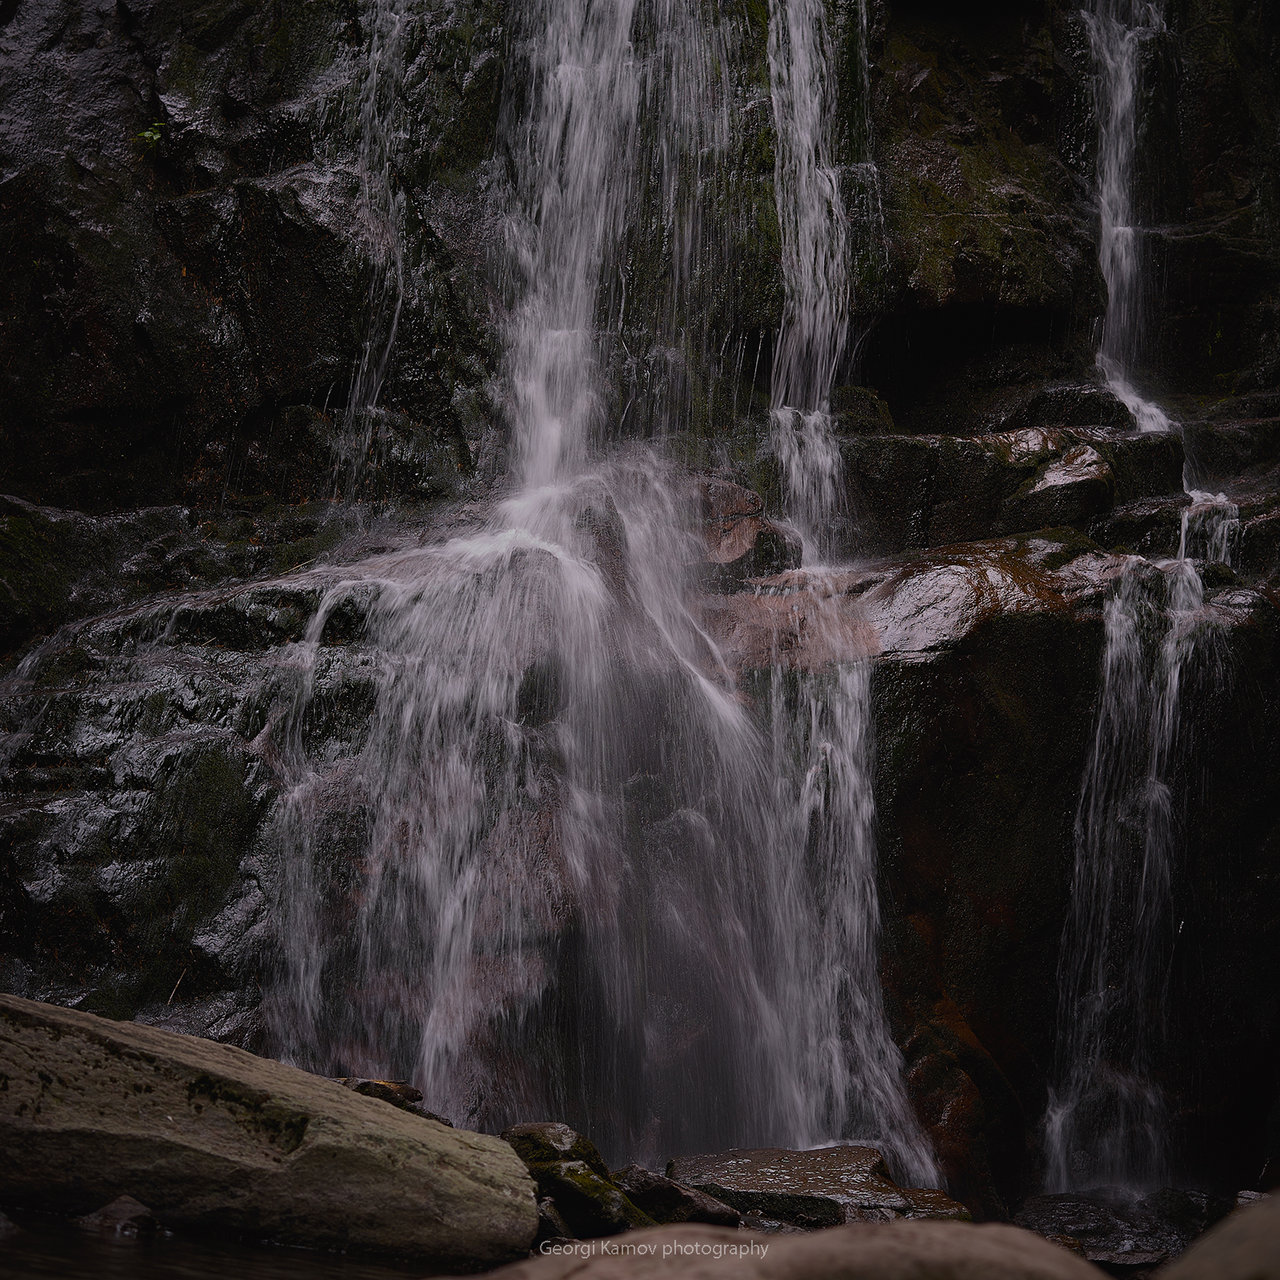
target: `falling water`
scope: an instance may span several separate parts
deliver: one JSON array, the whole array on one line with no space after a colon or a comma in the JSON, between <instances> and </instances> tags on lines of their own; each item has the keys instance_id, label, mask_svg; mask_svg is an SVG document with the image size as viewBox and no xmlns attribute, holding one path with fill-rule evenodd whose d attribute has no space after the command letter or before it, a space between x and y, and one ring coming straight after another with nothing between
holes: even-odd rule
<instances>
[{"instance_id":1,"label":"falling water","mask_svg":"<svg viewBox=\"0 0 1280 1280\"><path fill-rule=\"evenodd\" d=\"M1105 634L1101 702L1076 820L1074 875L1059 972L1058 1069L1045 1120L1046 1183L1055 1192L1108 1186L1137 1193L1159 1187L1168 1177L1169 1116L1158 1078L1166 1047L1168 978L1174 942L1174 879L1181 842L1179 771L1185 743L1183 688L1191 660L1213 639L1196 560L1229 563L1238 512L1225 497L1196 490L1184 479L1190 500L1183 513L1177 556L1154 564L1133 558L1104 607ZM1146 308L1139 233L1135 226L1134 160L1141 46L1164 27L1159 5L1135 0L1100 0L1087 18L1098 70L1100 254L1109 294L1099 366L1141 430L1174 429L1164 411L1135 392L1129 373L1141 350Z\"/></svg>"},{"instance_id":2,"label":"falling water","mask_svg":"<svg viewBox=\"0 0 1280 1280\"><path fill-rule=\"evenodd\" d=\"M837 502L840 457L829 414L829 395L847 340L850 301L848 216L842 199L839 169L835 166L832 127L835 100L833 38L825 0L771 0L768 53L776 135L775 194L782 243L782 268L785 293L783 319L775 350L772 375L771 435L782 466L790 510L808 545L818 539Z\"/></svg>"},{"instance_id":3,"label":"falling water","mask_svg":"<svg viewBox=\"0 0 1280 1280\"><path fill-rule=\"evenodd\" d=\"M396 183L394 165L396 148L405 131L401 101L404 65L405 18L394 0L372 0L370 19L370 44L359 96L359 211L370 256L370 278L364 318L365 328L344 415L337 460L337 483L342 493L353 497L365 472L374 438L377 404L396 337L404 296L403 218L404 198Z\"/></svg>"},{"instance_id":4,"label":"falling water","mask_svg":"<svg viewBox=\"0 0 1280 1280\"><path fill-rule=\"evenodd\" d=\"M1166 30L1160 0L1096 0L1094 8L1084 14L1096 68L1095 105L1099 132L1097 183L1100 224L1100 264L1109 295L1097 363L1111 390L1130 411L1141 431L1168 430L1172 425L1160 407L1142 396L1134 384L1134 371L1143 352L1149 308L1143 259L1143 229L1139 226L1135 164L1138 136L1138 111L1142 86L1142 54L1152 39Z\"/></svg>"},{"instance_id":5,"label":"falling water","mask_svg":"<svg viewBox=\"0 0 1280 1280\"><path fill-rule=\"evenodd\" d=\"M836 656L830 673L774 671L772 700L779 806L791 810L818 891L816 947L806 1000L816 1019L807 1094L820 1101L816 1129L825 1134L857 1133L885 1145L913 1179L933 1184L938 1176L932 1155L904 1094L901 1055L890 1036L883 1006L878 959L879 915L874 805L871 783L871 715L869 665L865 653L851 652L834 603L831 573L808 567L793 587L808 598L804 614L809 643L825 646ZM827 549L839 504L841 457L828 408L831 389L846 348L852 300L850 267L856 235L875 236L881 229L873 219L852 225L834 156L834 35L824 0L772 0L768 48L776 133L775 192L781 234L785 305L772 371L771 435L786 481L788 512L803 533L806 564L814 552ZM858 30L852 34L861 69L854 93L864 114L869 100L865 0L854 6ZM853 180L866 195L869 159Z\"/></svg>"},{"instance_id":6,"label":"falling water","mask_svg":"<svg viewBox=\"0 0 1280 1280\"><path fill-rule=\"evenodd\" d=\"M505 139L515 169L505 273L511 304L506 361L517 485L482 527L439 546L407 547L334 574L305 641L292 652L299 689L275 730L281 765L292 781L273 828L284 860L284 969L268 1004L281 1053L319 1070L412 1076L436 1109L481 1127L552 1115L583 1127L612 1155L646 1159L737 1144L811 1144L856 1137L877 1139L900 1174L928 1182L934 1169L901 1088L899 1055L886 1030L876 972L876 912L864 667L840 668L826 703L806 694L802 714L763 735L694 613L687 567L701 556L695 487L650 446L608 440L625 409L606 371L634 313L616 287L621 247L641 206L669 248L669 280L647 326L653 341L700 323L690 299L704 237L697 174L725 136L729 91L716 56L722 34L698 0L592 4L587 0L531 0L518 22ZM341 758L317 758L308 742L333 680L365 680L374 691L371 723ZM336 661L323 640L359 617L359 656Z\"/></svg>"}]
</instances>

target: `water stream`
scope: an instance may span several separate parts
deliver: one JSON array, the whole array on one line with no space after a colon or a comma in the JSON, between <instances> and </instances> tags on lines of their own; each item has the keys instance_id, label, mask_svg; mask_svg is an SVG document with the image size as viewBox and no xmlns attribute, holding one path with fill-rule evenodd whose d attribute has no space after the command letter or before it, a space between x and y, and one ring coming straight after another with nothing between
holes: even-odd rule
<instances>
[{"instance_id":1,"label":"water stream","mask_svg":"<svg viewBox=\"0 0 1280 1280\"><path fill-rule=\"evenodd\" d=\"M1187 796L1182 767L1187 737L1184 689L1193 661L1204 660L1216 633L1204 610L1204 586L1195 562L1230 562L1238 511L1226 497L1193 488L1189 464L1183 478L1187 494L1177 554L1170 560L1131 558L1104 607L1105 638L1099 711L1076 819L1074 875L1059 970L1057 1069L1045 1121L1046 1186L1053 1192L1106 1187L1137 1194L1165 1185L1170 1176L1170 1116L1160 1079L1168 1057L1168 981L1176 935L1175 886ZM1144 46L1165 31L1162 6L1149 0L1099 0L1085 16L1095 58L1101 265L1109 290L1098 367L1141 431L1176 430L1166 412L1136 390L1134 370L1142 357L1153 301L1143 260L1135 169Z\"/></svg>"}]
</instances>

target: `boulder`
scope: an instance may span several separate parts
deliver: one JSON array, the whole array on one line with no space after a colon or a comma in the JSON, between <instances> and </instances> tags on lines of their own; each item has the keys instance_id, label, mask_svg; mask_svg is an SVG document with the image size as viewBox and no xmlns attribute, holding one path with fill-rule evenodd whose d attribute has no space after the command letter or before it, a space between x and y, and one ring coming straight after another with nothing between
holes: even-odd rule
<instances>
[{"instance_id":1,"label":"boulder","mask_svg":"<svg viewBox=\"0 0 1280 1280\"><path fill-rule=\"evenodd\" d=\"M938 1190L902 1189L892 1182L880 1153L871 1147L840 1146L815 1150L743 1149L718 1154L686 1157L670 1162L668 1177L701 1190L740 1211L767 1220L811 1229L852 1222L882 1222L902 1218L966 1219L969 1212Z\"/></svg>"},{"instance_id":2,"label":"boulder","mask_svg":"<svg viewBox=\"0 0 1280 1280\"><path fill-rule=\"evenodd\" d=\"M535 1236L537 1213L532 1183L509 1145L493 1137L454 1130L356 1094L340 1085L232 1047L4 995L0 997L0 1140L8 1155L0 1170L0 1195L8 1204L79 1213L124 1194L141 1200L166 1226L245 1233L294 1244L412 1257L450 1268L493 1265L524 1253Z\"/></svg>"},{"instance_id":3,"label":"boulder","mask_svg":"<svg viewBox=\"0 0 1280 1280\"><path fill-rule=\"evenodd\" d=\"M702 1191L686 1186L633 1164L613 1174L613 1180L634 1203L658 1223L666 1224L687 1222L729 1226L739 1226L742 1218L738 1211Z\"/></svg>"},{"instance_id":4,"label":"boulder","mask_svg":"<svg viewBox=\"0 0 1280 1280\"><path fill-rule=\"evenodd\" d=\"M1016 1224L1047 1237L1063 1237L1077 1241L1085 1258L1105 1266L1133 1269L1158 1266L1181 1253L1190 1242L1228 1209L1230 1204L1204 1194L1167 1189L1138 1200L1127 1199L1098 1192L1089 1194L1046 1194L1027 1199L1014 1218Z\"/></svg>"},{"instance_id":5,"label":"boulder","mask_svg":"<svg viewBox=\"0 0 1280 1280\"><path fill-rule=\"evenodd\" d=\"M593 1143L563 1123L522 1123L505 1129L502 1138L512 1146L537 1183L543 1222L541 1230L544 1234L553 1226L556 1234L562 1234L561 1223L576 1238L594 1238L654 1225L656 1220L637 1206L611 1178L607 1166Z\"/></svg>"},{"instance_id":6,"label":"boulder","mask_svg":"<svg viewBox=\"0 0 1280 1280\"><path fill-rule=\"evenodd\" d=\"M1175 1261L1160 1272L1160 1280L1280 1280L1280 1199L1273 1195L1235 1211L1193 1244Z\"/></svg>"},{"instance_id":7,"label":"boulder","mask_svg":"<svg viewBox=\"0 0 1280 1280\"><path fill-rule=\"evenodd\" d=\"M698 489L708 568L703 576L705 585L713 589L735 589L748 579L766 576L800 565L801 545L796 536L764 516L762 498L751 490L719 477L706 476L699 479Z\"/></svg>"},{"instance_id":8,"label":"boulder","mask_svg":"<svg viewBox=\"0 0 1280 1280\"><path fill-rule=\"evenodd\" d=\"M704 1226L671 1227L634 1233L620 1240L546 1248L547 1255L523 1261L494 1273L495 1280L625 1280L676 1276L684 1280L885 1280L1102 1280L1103 1273L1074 1254L1016 1227L942 1222L901 1221L887 1224L862 1224L782 1237Z\"/></svg>"},{"instance_id":9,"label":"boulder","mask_svg":"<svg viewBox=\"0 0 1280 1280\"><path fill-rule=\"evenodd\" d=\"M131 1196L125 1195L117 1198L93 1213L78 1218L75 1224L84 1230L122 1235L144 1235L154 1233L159 1225L152 1211Z\"/></svg>"}]
</instances>

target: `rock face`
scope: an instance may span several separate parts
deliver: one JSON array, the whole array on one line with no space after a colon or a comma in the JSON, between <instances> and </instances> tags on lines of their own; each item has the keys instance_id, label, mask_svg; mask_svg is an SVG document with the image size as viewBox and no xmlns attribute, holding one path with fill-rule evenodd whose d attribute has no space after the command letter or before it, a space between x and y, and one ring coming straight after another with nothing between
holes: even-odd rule
<instances>
[{"instance_id":1,"label":"rock face","mask_svg":"<svg viewBox=\"0 0 1280 1280\"><path fill-rule=\"evenodd\" d=\"M532 1183L510 1147L498 1139L450 1129L357 1094L339 1085L223 1045L0 995L0 1136L7 1154L0 1176L0 1197L15 1205L72 1212L93 1209L123 1193L144 1202L163 1225L261 1235L289 1243L412 1257L446 1266L491 1266L528 1250L537 1220Z\"/></svg>"},{"instance_id":2,"label":"rock face","mask_svg":"<svg viewBox=\"0 0 1280 1280\"><path fill-rule=\"evenodd\" d=\"M287 497L322 496L332 485L333 446L368 325L369 300L388 229L362 208L360 101L376 29L372 5L291 3L264 10L198 4L179 8L145 1L125 6L73 3L8 5L0 16L0 232L11 266L0 286L0 360L6 405L0 447L7 488L33 500L94 509L267 489ZM468 393L485 376L486 342L477 325L473 288L436 226L469 257L475 246L457 209L496 120L502 22L482 4L457 17L437 5L415 10L404 36L402 110L410 112L420 147L389 161L415 197L404 215L408 272L394 366L388 372L388 454L417 450L422 460L461 441ZM453 206L446 218L423 171L453 178ZM449 476L457 459L438 456L419 470ZM411 89L429 76L435 91L428 97Z\"/></svg>"},{"instance_id":3,"label":"rock face","mask_svg":"<svg viewBox=\"0 0 1280 1280\"><path fill-rule=\"evenodd\" d=\"M584 1254L580 1248L515 1264L493 1274L504 1280L557 1280L571 1276L591 1280L621 1280L675 1277L703 1280L743 1276L756 1280L952 1280L1100 1280L1104 1273L1071 1253L1015 1227L933 1222L899 1222L880 1225L864 1224L781 1238L708 1227L665 1228L634 1233L610 1248L597 1248Z\"/></svg>"},{"instance_id":4,"label":"rock face","mask_svg":"<svg viewBox=\"0 0 1280 1280\"><path fill-rule=\"evenodd\" d=\"M671 1162L667 1170L670 1178L700 1189L749 1216L748 1223L785 1224L812 1229L852 1222L883 1222L901 1218L965 1219L969 1216L965 1208L938 1191L899 1188L892 1182L879 1152L868 1147L844 1146L807 1151L769 1149L732 1151L716 1155L684 1157Z\"/></svg>"}]
</instances>

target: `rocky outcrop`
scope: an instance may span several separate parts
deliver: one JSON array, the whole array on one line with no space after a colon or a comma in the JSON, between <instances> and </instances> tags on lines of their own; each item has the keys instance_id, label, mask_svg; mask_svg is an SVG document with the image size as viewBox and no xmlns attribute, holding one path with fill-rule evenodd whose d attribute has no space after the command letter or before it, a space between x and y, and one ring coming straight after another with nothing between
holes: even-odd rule
<instances>
[{"instance_id":1,"label":"rocky outcrop","mask_svg":"<svg viewBox=\"0 0 1280 1280\"><path fill-rule=\"evenodd\" d=\"M528 1250L537 1221L532 1183L510 1147L498 1139L448 1128L316 1077L224 1045L0 995L0 1130L7 1155L0 1173L0 1198L12 1205L79 1213L126 1194L144 1203L164 1226L247 1233L290 1243L417 1258L447 1267L491 1266Z\"/></svg>"}]
</instances>

